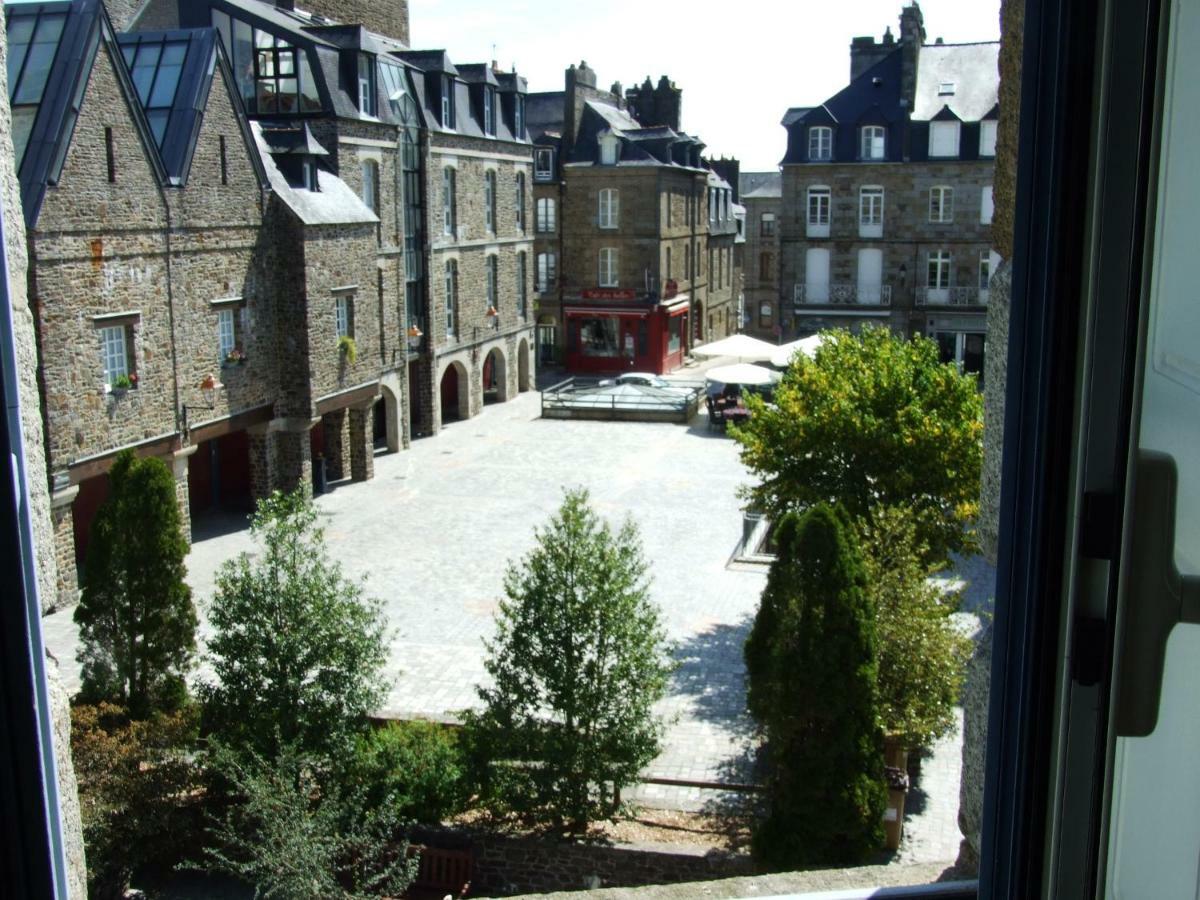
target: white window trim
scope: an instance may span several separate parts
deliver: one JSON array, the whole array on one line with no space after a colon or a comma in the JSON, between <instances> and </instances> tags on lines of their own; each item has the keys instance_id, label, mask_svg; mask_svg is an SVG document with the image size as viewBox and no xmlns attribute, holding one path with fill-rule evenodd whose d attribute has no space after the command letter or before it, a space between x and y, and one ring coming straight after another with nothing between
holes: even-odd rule
<instances>
[{"instance_id":1,"label":"white window trim","mask_svg":"<svg viewBox=\"0 0 1200 900\"><path fill-rule=\"evenodd\" d=\"M341 294L335 297L335 333L338 338L345 336L354 339L353 318L353 295L347 294Z\"/></svg>"},{"instance_id":2,"label":"white window trim","mask_svg":"<svg viewBox=\"0 0 1200 900\"><path fill-rule=\"evenodd\" d=\"M536 218L535 229L537 233L546 234L556 233L556 202L554 198L543 197L537 199L535 210ZM541 213L544 208L547 214Z\"/></svg>"},{"instance_id":3,"label":"white window trim","mask_svg":"<svg viewBox=\"0 0 1200 900\"><path fill-rule=\"evenodd\" d=\"M929 222L936 224L947 224L954 222L954 190L952 186L944 185L936 185L930 188L929 201ZM935 205L937 214L935 218Z\"/></svg>"},{"instance_id":4,"label":"white window trim","mask_svg":"<svg viewBox=\"0 0 1200 900\"><path fill-rule=\"evenodd\" d=\"M129 353L128 336L129 329L128 324L123 323L97 328L101 347L101 359L105 392L111 392L113 383L118 376L129 376Z\"/></svg>"},{"instance_id":5,"label":"white window trim","mask_svg":"<svg viewBox=\"0 0 1200 900\"><path fill-rule=\"evenodd\" d=\"M832 157L832 126L811 126L808 130L808 160L813 161L830 161ZM816 151L814 154L814 138L816 146Z\"/></svg>"},{"instance_id":6,"label":"white window trim","mask_svg":"<svg viewBox=\"0 0 1200 900\"><path fill-rule=\"evenodd\" d=\"M873 125L861 127L860 134L860 158L864 160L882 160L886 158L886 131L883 126Z\"/></svg>"},{"instance_id":7,"label":"white window trim","mask_svg":"<svg viewBox=\"0 0 1200 900\"><path fill-rule=\"evenodd\" d=\"M989 184L982 187L980 198L980 210L979 223L983 225L991 225L994 217L994 199L993 186Z\"/></svg>"},{"instance_id":8,"label":"white window trim","mask_svg":"<svg viewBox=\"0 0 1200 900\"><path fill-rule=\"evenodd\" d=\"M619 193L617 188L604 188L599 191L598 198L598 226L603 229L615 229L619 227Z\"/></svg>"},{"instance_id":9,"label":"white window trim","mask_svg":"<svg viewBox=\"0 0 1200 900\"><path fill-rule=\"evenodd\" d=\"M485 212L485 228L488 233L495 234L497 229L497 196L497 178L495 169L489 169L484 176Z\"/></svg>"},{"instance_id":10,"label":"white window trim","mask_svg":"<svg viewBox=\"0 0 1200 900\"><path fill-rule=\"evenodd\" d=\"M806 236L811 237L829 237L832 217L832 192L830 187L826 185L810 185L806 193ZM813 217L813 200L824 198L824 221L820 221L821 216ZM817 204L820 210L821 204Z\"/></svg>"},{"instance_id":11,"label":"white window trim","mask_svg":"<svg viewBox=\"0 0 1200 900\"><path fill-rule=\"evenodd\" d=\"M883 233L885 194L883 186L879 185L862 185L859 191L859 209L858 216L860 237L881 237Z\"/></svg>"},{"instance_id":12,"label":"white window trim","mask_svg":"<svg viewBox=\"0 0 1200 900\"><path fill-rule=\"evenodd\" d=\"M598 283L600 287L611 288L619 287L619 260L617 248L601 248L599 252L599 262Z\"/></svg>"},{"instance_id":13,"label":"white window trim","mask_svg":"<svg viewBox=\"0 0 1200 900\"><path fill-rule=\"evenodd\" d=\"M237 346L237 321L235 316L236 308L232 306L225 306L217 309L218 362L223 363L228 356Z\"/></svg>"},{"instance_id":14,"label":"white window trim","mask_svg":"<svg viewBox=\"0 0 1200 900\"><path fill-rule=\"evenodd\" d=\"M961 121L946 121L930 121L928 157L933 158L958 158L961 154ZM934 135L935 129L944 129L951 125L954 130L953 152L934 152Z\"/></svg>"},{"instance_id":15,"label":"white window trim","mask_svg":"<svg viewBox=\"0 0 1200 900\"><path fill-rule=\"evenodd\" d=\"M998 126L997 120L982 120L980 123L980 137L979 156L986 158L993 158L996 154L997 126Z\"/></svg>"}]
</instances>

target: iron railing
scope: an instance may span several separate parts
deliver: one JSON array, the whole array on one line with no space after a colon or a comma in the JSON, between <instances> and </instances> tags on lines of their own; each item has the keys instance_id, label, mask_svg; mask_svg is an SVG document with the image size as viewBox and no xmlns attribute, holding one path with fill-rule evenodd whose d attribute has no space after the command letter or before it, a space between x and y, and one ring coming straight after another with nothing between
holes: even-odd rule
<instances>
[{"instance_id":1,"label":"iron railing","mask_svg":"<svg viewBox=\"0 0 1200 900\"><path fill-rule=\"evenodd\" d=\"M892 302L892 285L881 285L873 287L861 287L857 284L807 285L797 283L794 287L794 302L795 306L816 305L849 305L890 307Z\"/></svg>"},{"instance_id":2,"label":"iron railing","mask_svg":"<svg viewBox=\"0 0 1200 900\"><path fill-rule=\"evenodd\" d=\"M916 305L920 307L931 306L983 306L987 304L988 290L975 287L963 287L957 286L938 288L919 285L916 289Z\"/></svg>"}]
</instances>

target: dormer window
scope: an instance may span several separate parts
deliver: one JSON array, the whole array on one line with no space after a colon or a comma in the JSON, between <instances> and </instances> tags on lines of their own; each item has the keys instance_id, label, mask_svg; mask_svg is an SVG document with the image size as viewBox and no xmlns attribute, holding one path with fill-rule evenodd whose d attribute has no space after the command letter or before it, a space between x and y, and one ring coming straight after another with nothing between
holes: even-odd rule
<instances>
[{"instance_id":1,"label":"dormer window","mask_svg":"<svg viewBox=\"0 0 1200 900\"><path fill-rule=\"evenodd\" d=\"M358 55L358 81L359 109L361 114L374 117L377 113L374 58L369 54L362 53Z\"/></svg>"},{"instance_id":2,"label":"dormer window","mask_svg":"<svg viewBox=\"0 0 1200 900\"><path fill-rule=\"evenodd\" d=\"M600 150L600 164L609 166L617 164L619 139L613 133L609 132L602 135L599 140Z\"/></svg>"},{"instance_id":3,"label":"dormer window","mask_svg":"<svg viewBox=\"0 0 1200 900\"><path fill-rule=\"evenodd\" d=\"M535 179L539 181L551 181L554 177L554 150L551 148L537 148L535 151Z\"/></svg>"},{"instance_id":4,"label":"dormer window","mask_svg":"<svg viewBox=\"0 0 1200 900\"><path fill-rule=\"evenodd\" d=\"M934 158L953 158L959 156L959 145L960 123L955 120L930 122L929 141L929 157Z\"/></svg>"},{"instance_id":5,"label":"dormer window","mask_svg":"<svg viewBox=\"0 0 1200 900\"><path fill-rule=\"evenodd\" d=\"M319 191L319 183L318 170L316 160L312 157L303 157L301 164L301 172L302 186L306 189L313 192Z\"/></svg>"},{"instance_id":6,"label":"dormer window","mask_svg":"<svg viewBox=\"0 0 1200 900\"><path fill-rule=\"evenodd\" d=\"M525 99L523 95L519 94L514 94L514 137L520 140L524 134L525 124Z\"/></svg>"},{"instance_id":7,"label":"dormer window","mask_svg":"<svg viewBox=\"0 0 1200 900\"><path fill-rule=\"evenodd\" d=\"M882 160L885 156L885 128L878 126L865 126L861 131L860 158L864 160Z\"/></svg>"},{"instance_id":8,"label":"dormer window","mask_svg":"<svg viewBox=\"0 0 1200 900\"><path fill-rule=\"evenodd\" d=\"M832 128L827 126L815 126L810 128L808 134L809 140L808 157L810 161L828 161L832 159Z\"/></svg>"},{"instance_id":9,"label":"dormer window","mask_svg":"<svg viewBox=\"0 0 1200 900\"><path fill-rule=\"evenodd\" d=\"M455 129L454 91L454 79L449 76L443 76L441 80L441 114L440 123L443 129Z\"/></svg>"},{"instance_id":10,"label":"dormer window","mask_svg":"<svg viewBox=\"0 0 1200 900\"><path fill-rule=\"evenodd\" d=\"M496 112L495 93L494 89L488 86L484 86L483 91L483 120L484 132L489 136L495 136L496 132Z\"/></svg>"},{"instance_id":11,"label":"dormer window","mask_svg":"<svg viewBox=\"0 0 1200 900\"><path fill-rule=\"evenodd\" d=\"M984 157L994 157L996 154L997 124L997 120L985 120L980 122L979 156Z\"/></svg>"}]
</instances>

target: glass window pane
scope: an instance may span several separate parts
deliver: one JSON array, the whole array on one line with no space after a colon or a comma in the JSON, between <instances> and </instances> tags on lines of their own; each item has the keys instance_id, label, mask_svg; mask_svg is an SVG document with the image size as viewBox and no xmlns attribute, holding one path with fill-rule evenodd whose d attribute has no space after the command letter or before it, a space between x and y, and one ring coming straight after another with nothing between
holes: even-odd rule
<instances>
[{"instance_id":1,"label":"glass window pane","mask_svg":"<svg viewBox=\"0 0 1200 900\"><path fill-rule=\"evenodd\" d=\"M41 15L38 25L34 43L48 43L57 46L62 33L65 22L65 14Z\"/></svg>"},{"instance_id":2,"label":"glass window pane","mask_svg":"<svg viewBox=\"0 0 1200 900\"><path fill-rule=\"evenodd\" d=\"M162 53L160 64L164 66L180 66L183 64L187 50L187 43L179 42L166 43Z\"/></svg>"},{"instance_id":3,"label":"glass window pane","mask_svg":"<svg viewBox=\"0 0 1200 900\"><path fill-rule=\"evenodd\" d=\"M122 54L126 64L128 67L132 68L134 63L134 58L136 54L137 45L133 44L127 44L122 47Z\"/></svg>"},{"instance_id":4,"label":"glass window pane","mask_svg":"<svg viewBox=\"0 0 1200 900\"><path fill-rule=\"evenodd\" d=\"M278 108L280 112L296 112L298 104L298 81L294 78L281 78L278 82Z\"/></svg>"},{"instance_id":5,"label":"glass window pane","mask_svg":"<svg viewBox=\"0 0 1200 900\"><path fill-rule=\"evenodd\" d=\"M7 31L9 47L9 54L7 62L8 82L10 97L16 86L16 80L27 53L32 36L35 21L34 17L16 17L9 20Z\"/></svg>"},{"instance_id":6,"label":"glass window pane","mask_svg":"<svg viewBox=\"0 0 1200 900\"><path fill-rule=\"evenodd\" d=\"M307 53L300 50L300 111L317 111L321 109L321 104L318 89L309 64Z\"/></svg>"},{"instance_id":7,"label":"glass window pane","mask_svg":"<svg viewBox=\"0 0 1200 900\"><path fill-rule=\"evenodd\" d=\"M240 21L235 21L233 35L233 65L240 93L244 101L250 109L254 109L253 102L255 94L253 71L253 57L251 48L252 34L250 26Z\"/></svg>"},{"instance_id":8,"label":"glass window pane","mask_svg":"<svg viewBox=\"0 0 1200 900\"><path fill-rule=\"evenodd\" d=\"M220 35L227 54L232 54L231 33L231 25L230 18L227 13L217 10L212 10L212 20L213 24L217 29Z\"/></svg>"},{"instance_id":9,"label":"glass window pane","mask_svg":"<svg viewBox=\"0 0 1200 900\"><path fill-rule=\"evenodd\" d=\"M13 103L37 103L41 101L44 88L57 48L57 44L35 43L30 46L23 76L13 98Z\"/></svg>"},{"instance_id":10,"label":"glass window pane","mask_svg":"<svg viewBox=\"0 0 1200 900\"><path fill-rule=\"evenodd\" d=\"M275 46L275 40L273 36L255 28L254 33L254 42L256 47L261 48L271 48Z\"/></svg>"},{"instance_id":11,"label":"glass window pane","mask_svg":"<svg viewBox=\"0 0 1200 900\"><path fill-rule=\"evenodd\" d=\"M181 71L181 66L164 66L160 68L151 96L147 105L151 107L168 107L173 103Z\"/></svg>"},{"instance_id":12,"label":"glass window pane","mask_svg":"<svg viewBox=\"0 0 1200 900\"><path fill-rule=\"evenodd\" d=\"M294 75L296 71L295 56L296 51L289 49L285 49L277 51L277 63L279 75Z\"/></svg>"},{"instance_id":13,"label":"glass window pane","mask_svg":"<svg viewBox=\"0 0 1200 900\"><path fill-rule=\"evenodd\" d=\"M150 111L147 115L148 121L157 145L161 149L165 132L169 117L169 110L165 110Z\"/></svg>"},{"instance_id":14,"label":"glass window pane","mask_svg":"<svg viewBox=\"0 0 1200 900\"><path fill-rule=\"evenodd\" d=\"M265 50L259 50L257 53L257 70L259 76L273 76L276 74L275 63L275 55L273 51Z\"/></svg>"},{"instance_id":15,"label":"glass window pane","mask_svg":"<svg viewBox=\"0 0 1200 900\"><path fill-rule=\"evenodd\" d=\"M12 136L14 145L15 159L16 166L19 168L33 126L37 111L37 107L15 107L12 111L13 132Z\"/></svg>"}]
</instances>

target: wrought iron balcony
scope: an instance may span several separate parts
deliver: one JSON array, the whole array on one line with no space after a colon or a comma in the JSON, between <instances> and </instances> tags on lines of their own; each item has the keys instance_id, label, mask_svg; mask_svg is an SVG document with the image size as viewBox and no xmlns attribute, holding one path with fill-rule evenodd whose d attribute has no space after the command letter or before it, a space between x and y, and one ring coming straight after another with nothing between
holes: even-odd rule
<instances>
[{"instance_id":1,"label":"wrought iron balcony","mask_svg":"<svg viewBox=\"0 0 1200 900\"><path fill-rule=\"evenodd\" d=\"M892 300L892 287L888 285L865 287L853 284L811 285L797 284L794 287L794 305L798 307L810 305L861 306L875 306L890 307Z\"/></svg>"},{"instance_id":2,"label":"wrought iron balcony","mask_svg":"<svg viewBox=\"0 0 1200 900\"><path fill-rule=\"evenodd\" d=\"M947 287L939 288L923 286L917 286L916 291L916 305L920 307L931 306L982 306L987 304L988 298L988 290L975 287Z\"/></svg>"}]
</instances>

